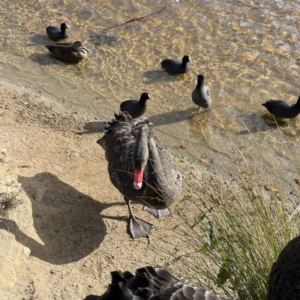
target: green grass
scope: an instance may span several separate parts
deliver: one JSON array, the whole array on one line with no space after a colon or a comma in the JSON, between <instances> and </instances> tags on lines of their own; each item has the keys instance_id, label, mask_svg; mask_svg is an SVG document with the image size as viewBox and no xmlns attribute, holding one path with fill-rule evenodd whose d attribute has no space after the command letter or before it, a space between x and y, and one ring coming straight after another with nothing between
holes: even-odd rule
<instances>
[{"instance_id":1,"label":"green grass","mask_svg":"<svg viewBox=\"0 0 300 300\"><path fill-rule=\"evenodd\" d=\"M220 172L211 172L211 176L200 180L195 176L194 184L190 185L189 190L181 202L179 215L183 221L176 233L181 241L180 252L175 257L183 273L192 278L194 284L207 289L212 289L235 299L260 300L267 299L267 285L269 273L280 252L287 242L299 234L299 197L296 184L287 185L282 183L274 165L265 168L252 165L240 154L234 154L234 161L236 168L235 174L226 174L221 177Z\"/></svg>"}]
</instances>

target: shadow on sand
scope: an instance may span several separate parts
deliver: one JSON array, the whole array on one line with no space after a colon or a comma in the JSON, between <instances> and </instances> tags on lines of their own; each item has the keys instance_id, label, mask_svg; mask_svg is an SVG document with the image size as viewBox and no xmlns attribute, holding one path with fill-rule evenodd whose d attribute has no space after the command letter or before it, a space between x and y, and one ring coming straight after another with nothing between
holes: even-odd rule
<instances>
[{"instance_id":1,"label":"shadow on sand","mask_svg":"<svg viewBox=\"0 0 300 300\"><path fill-rule=\"evenodd\" d=\"M37 174L33 177L25 177L19 176L18 180L22 185L32 203L32 212L33 224L37 234L42 242L38 241L21 231L16 223L10 220L4 220L0 224L0 228L5 229L14 234L17 241L30 249L31 255L49 263L59 265L77 261L85 257L99 247L106 234L106 226L100 213L105 209L116 204L126 204L124 203L115 203L103 204L80 192L71 186L61 181L55 175L45 172ZM121 219L125 220L125 218L116 217L115 219Z\"/></svg>"}]
</instances>

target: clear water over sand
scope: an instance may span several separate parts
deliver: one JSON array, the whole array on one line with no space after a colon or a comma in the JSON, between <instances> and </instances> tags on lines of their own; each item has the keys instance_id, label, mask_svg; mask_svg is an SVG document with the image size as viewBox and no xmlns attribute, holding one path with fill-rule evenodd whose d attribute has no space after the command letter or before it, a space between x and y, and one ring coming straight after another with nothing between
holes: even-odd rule
<instances>
[{"instance_id":1,"label":"clear water over sand","mask_svg":"<svg viewBox=\"0 0 300 300\"><path fill-rule=\"evenodd\" d=\"M51 94L60 101L76 104L85 110L90 111L102 121L108 120L118 111L120 102L129 99L138 99L142 92L148 91L154 100L149 102L146 114L155 125L160 138L167 146L176 147L185 155L218 160L226 168L227 160L237 146L248 158L253 157L256 162L261 162L261 153L274 160L286 174L299 171L300 162L299 117L280 124L280 129L265 113L265 109L261 104L270 99L282 99L295 103L300 93L300 43L299 35L300 3L296 0L283 1L217 0L198 1L192 0L175 2L158 13L138 21L107 29L132 19L142 17L162 9L166 1L101 0L85 1L65 0L61 1L11 0L1 0L0 5L0 65L1 77L31 88L38 93ZM66 64L49 55L43 44L51 43L44 31L47 25L57 25L66 21L71 27L67 41L82 41L91 51L88 59L78 64ZM191 102L191 93L195 86L195 79L198 74L204 74L206 83L211 87L213 103L210 111L189 119L195 105ZM181 59L184 54L189 54L193 62L188 73L183 76L171 76L160 70L160 61L167 57ZM184 145L186 149L180 149L179 145Z\"/></svg>"}]
</instances>

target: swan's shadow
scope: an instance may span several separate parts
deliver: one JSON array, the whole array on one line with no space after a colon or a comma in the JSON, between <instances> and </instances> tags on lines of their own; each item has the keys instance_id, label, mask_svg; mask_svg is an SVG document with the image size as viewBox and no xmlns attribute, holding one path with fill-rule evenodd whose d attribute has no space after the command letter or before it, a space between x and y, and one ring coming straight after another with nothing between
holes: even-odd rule
<instances>
[{"instance_id":1,"label":"swan's shadow","mask_svg":"<svg viewBox=\"0 0 300 300\"><path fill-rule=\"evenodd\" d=\"M68 184L61 181L54 175L50 173L44 172L38 174L33 177L25 177L19 176L18 180L22 185L32 203L32 212L33 224L37 234L42 242L36 240L20 230L14 221L4 220L0 225L2 229L6 229L15 234L16 240L30 249L31 255L49 263L59 265L77 261L85 257L99 247L106 234L106 226L100 213L105 209L116 204L124 204L126 203L113 203L103 204L80 192ZM113 219L121 219L117 217Z\"/></svg>"}]
</instances>

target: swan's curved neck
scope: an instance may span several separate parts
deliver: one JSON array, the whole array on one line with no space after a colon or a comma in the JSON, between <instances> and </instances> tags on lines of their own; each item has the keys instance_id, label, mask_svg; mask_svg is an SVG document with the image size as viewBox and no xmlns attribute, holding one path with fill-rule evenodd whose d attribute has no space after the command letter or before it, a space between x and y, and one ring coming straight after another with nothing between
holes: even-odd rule
<instances>
[{"instance_id":1,"label":"swan's curved neck","mask_svg":"<svg viewBox=\"0 0 300 300\"><path fill-rule=\"evenodd\" d=\"M133 153L134 178L134 187L135 189L139 189L142 187L143 177L144 170L147 164L149 156L148 141L148 128L146 127L142 127L138 132L136 136L136 142Z\"/></svg>"}]
</instances>

